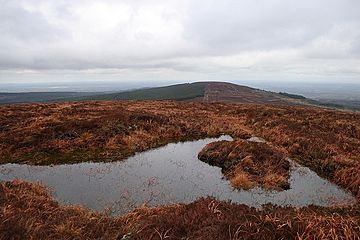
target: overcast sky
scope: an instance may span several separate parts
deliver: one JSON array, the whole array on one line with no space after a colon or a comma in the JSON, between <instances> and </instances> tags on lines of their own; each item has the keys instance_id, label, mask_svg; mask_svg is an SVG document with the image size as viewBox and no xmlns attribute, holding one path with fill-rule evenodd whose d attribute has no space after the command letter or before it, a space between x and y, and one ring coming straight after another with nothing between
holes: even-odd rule
<instances>
[{"instance_id":1,"label":"overcast sky","mask_svg":"<svg viewBox=\"0 0 360 240\"><path fill-rule=\"evenodd\" d=\"M110 80L127 81L144 80L151 81L168 79L189 81L206 80L272 80L293 81L360 82L360 0L167 0L43 0L0 0L0 83L44 81L59 81Z\"/></svg>"}]
</instances>

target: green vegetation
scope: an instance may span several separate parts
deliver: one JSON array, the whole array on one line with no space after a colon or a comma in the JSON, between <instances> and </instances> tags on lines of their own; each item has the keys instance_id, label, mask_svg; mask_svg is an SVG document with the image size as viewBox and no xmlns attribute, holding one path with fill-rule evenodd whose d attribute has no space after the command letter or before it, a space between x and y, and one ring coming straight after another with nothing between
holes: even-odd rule
<instances>
[{"instance_id":1,"label":"green vegetation","mask_svg":"<svg viewBox=\"0 0 360 240\"><path fill-rule=\"evenodd\" d=\"M184 84L180 84L162 87L141 89L113 93L77 92L37 92L15 93L0 93L0 104L19 103L44 102L49 102L53 101L60 102L66 101L97 100L186 100L204 96L206 83L188 83Z\"/></svg>"},{"instance_id":2,"label":"green vegetation","mask_svg":"<svg viewBox=\"0 0 360 240\"><path fill-rule=\"evenodd\" d=\"M187 83L185 84L180 84L162 87L135 90L117 93L105 94L97 95L81 98L81 100L182 100L193 99L199 97L204 97L206 83Z\"/></svg>"},{"instance_id":3,"label":"green vegetation","mask_svg":"<svg viewBox=\"0 0 360 240\"><path fill-rule=\"evenodd\" d=\"M284 92L279 92L280 95L291 98L296 99L305 99L307 98L301 95L293 94L292 94Z\"/></svg>"}]
</instances>

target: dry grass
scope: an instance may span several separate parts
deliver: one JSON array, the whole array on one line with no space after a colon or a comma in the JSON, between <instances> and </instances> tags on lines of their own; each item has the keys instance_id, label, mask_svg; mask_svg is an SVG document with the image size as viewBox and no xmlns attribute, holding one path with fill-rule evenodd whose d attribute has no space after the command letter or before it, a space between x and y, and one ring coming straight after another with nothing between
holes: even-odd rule
<instances>
[{"instance_id":1,"label":"dry grass","mask_svg":"<svg viewBox=\"0 0 360 240\"><path fill-rule=\"evenodd\" d=\"M0 239L74 239L115 239L123 234L120 227L122 224L119 219L113 219L87 210L78 206L71 206L65 207L61 206L51 198L45 188L38 184L33 184L21 181L0 183L1 194L0 211Z\"/></svg>"},{"instance_id":2,"label":"dry grass","mask_svg":"<svg viewBox=\"0 0 360 240\"><path fill-rule=\"evenodd\" d=\"M34 164L49 164L70 163L86 161L111 161L123 159L139 151L160 146L170 142L202 138L208 136L215 136L225 133L237 138L245 138L252 134L263 137L286 154L330 180L352 191L360 200L360 113L343 112L318 108L289 106L272 106L248 104L213 104L186 102L156 101L114 101L112 102L91 102L40 104L6 105L0 106L0 163L15 162Z\"/></svg>"},{"instance_id":3,"label":"dry grass","mask_svg":"<svg viewBox=\"0 0 360 240\"><path fill-rule=\"evenodd\" d=\"M352 191L360 200L360 113L343 112L332 110L326 110L318 108L292 107L281 107L255 106L257 107L238 109L233 111L234 116L246 116L246 126L251 127L255 133L264 137L274 145L283 148L291 158L308 167L324 177Z\"/></svg>"},{"instance_id":4,"label":"dry grass","mask_svg":"<svg viewBox=\"0 0 360 240\"><path fill-rule=\"evenodd\" d=\"M284 188L284 186L288 186L288 178L285 178L287 177L277 173L275 173L268 171L264 177L263 180L263 186L266 188L271 188L274 186L279 186L282 188Z\"/></svg>"},{"instance_id":5,"label":"dry grass","mask_svg":"<svg viewBox=\"0 0 360 240\"><path fill-rule=\"evenodd\" d=\"M304 107L191 103L164 101L113 102L88 102L45 104L0 105L0 163L15 162L33 164L53 164L89 161L113 161L123 159L137 152L163 145L170 142L230 134L240 146L239 151L233 151L235 147L225 142L218 153L219 158L236 160L223 166L234 185L251 187L253 183L272 188L276 186L283 188L287 182L287 168L282 161L267 161L261 166L256 162L261 156L254 153L270 150L269 156L289 156L328 179L350 190L360 199L360 114L355 113ZM358 204L351 208L322 208L310 207L301 209L266 207L261 212L245 206L216 201L212 199L202 199L190 204L181 204L155 208L142 208L124 216L113 218L75 206L62 206L55 202L41 186L19 181L0 183L0 239L120 239L126 234L131 233L128 239L360 239L360 210ZM271 149L262 149L261 143L243 147L240 139L246 138L252 135L263 137L270 143ZM253 170L261 171L261 177L255 177Z\"/></svg>"},{"instance_id":6,"label":"dry grass","mask_svg":"<svg viewBox=\"0 0 360 240\"><path fill-rule=\"evenodd\" d=\"M110 217L90 211L78 206L62 206L52 199L44 188L38 184L33 184L21 181L0 182L0 239L113 239L233 239L360 239L360 211L359 206L344 209L332 208L323 208L309 207L298 210L291 208L284 208L267 206L261 211L242 205L231 204L210 199L201 199L190 204L177 204L163 207L153 208L142 207L124 216L116 217Z\"/></svg>"},{"instance_id":7,"label":"dry grass","mask_svg":"<svg viewBox=\"0 0 360 240\"><path fill-rule=\"evenodd\" d=\"M198 121L194 115L183 119L172 115L168 116L148 111L155 107L161 111L163 107L157 103L138 104L133 102L92 102L88 103L35 104L26 105L0 106L0 162L15 162L33 164L47 164L70 163L86 161L112 161L122 159L131 155L136 152L163 145L169 142L191 139L197 139L208 136L216 136L227 129L209 124L211 119ZM209 128L203 128L206 124Z\"/></svg>"},{"instance_id":8,"label":"dry grass","mask_svg":"<svg viewBox=\"0 0 360 240\"><path fill-rule=\"evenodd\" d=\"M288 180L289 176L290 164L282 153L270 145L264 143L250 142L243 140L236 140L234 141L220 141L207 144L198 155L199 159L212 165L221 167L224 174L230 181L234 187L248 189L256 185L266 188L280 190L289 188Z\"/></svg>"},{"instance_id":9,"label":"dry grass","mask_svg":"<svg viewBox=\"0 0 360 240\"><path fill-rule=\"evenodd\" d=\"M241 171L236 171L230 179L231 184L236 188L250 189L254 187L255 185L255 184L252 180L251 182L251 178L248 173Z\"/></svg>"}]
</instances>

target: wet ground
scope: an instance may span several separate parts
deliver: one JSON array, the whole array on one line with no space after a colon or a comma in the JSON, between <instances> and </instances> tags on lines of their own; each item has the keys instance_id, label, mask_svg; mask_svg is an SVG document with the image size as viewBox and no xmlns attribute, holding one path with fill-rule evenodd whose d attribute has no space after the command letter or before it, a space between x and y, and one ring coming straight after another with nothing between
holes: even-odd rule
<instances>
[{"instance_id":1,"label":"wet ground","mask_svg":"<svg viewBox=\"0 0 360 240\"><path fill-rule=\"evenodd\" d=\"M110 210L115 214L122 214L144 204L154 206L175 203L189 203L200 197L212 196L220 200L230 200L234 202L246 204L250 206L259 207L263 204L270 203L284 206L286 205L299 207L311 204L321 206L342 205L353 204L356 200L350 193L319 177L316 173L305 167L300 166L292 162L292 168L290 176L290 189L285 191L267 191L260 188L256 188L249 190L235 190L223 176L220 168L211 166L197 159L197 155L206 144L219 140L231 140L230 136L223 136L219 138L211 138L195 141L169 144L163 147L137 154L124 161L108 163L84 163L69 165L43 166L35 166L12 164L0 165L0 180L22 179L30 181L39 181L51 189L53 194L57 200L63 203L80 204L96 210ZM259 139L250 139L255 141L264 140L258 138Z\"/></svg>"}]
</instances>

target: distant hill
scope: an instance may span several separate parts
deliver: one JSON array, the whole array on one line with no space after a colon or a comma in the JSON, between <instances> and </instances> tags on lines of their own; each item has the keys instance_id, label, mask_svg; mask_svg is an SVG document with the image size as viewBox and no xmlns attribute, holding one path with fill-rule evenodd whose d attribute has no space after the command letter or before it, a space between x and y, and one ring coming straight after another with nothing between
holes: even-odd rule
<instances>
[{"instance_id":1,"label":"distant hill","mask_svg":"<svg viewBox=\"0 0 360 240\"><path fill-rule=\"evenodd\" d=\"M77 100L181 100L192 101L215 102L244 103L257 103L280 104L298 104L303 102L301 101L307 98L297 95L270 92L244 86L223 82L196 82L192 83L180 84L162 87L135 90L123 92L106 94L102 94L78 98Z\"/></svg>"},{"instance_id":2,"label":"distant hill","mask_svg":"<svg viewBox=\"0 0 360 240\"><path fill-rule=\"evenodd\" d=\"M168 86L152 88L140 89L121 92L115 93L104 94L100 94L84 97L78 98L85 100L185 100L194 99L199 97L203 97L205 91L206 83L192 83L180 84Z\"/></svg>"},{"instance_id":3,"label":"distant hill","mask_svg":"<svg viewBox=\"0 0 360 240\"><path fill-rule=\"evenodd\" d=\"M95 100L167 100L190 101L217 102L239 103L280 104L301 104L305 103L306 98L302 96L285 93L276 93L224 82L197 82L191 83L179 84L161 87L139 89L112 93L91 93L69 92L41 92L19 93L0 93L0 103L21 103L36 102L59 101L72 101Z\"/></svg>"},{"instance_id":4,"label":"distant hill","mask_svg":"<svg viewBox=\"0 0 360 240\"><path fill-rule=\"evenodd\" d=\"M321 102L306 98L304 96L282 92L277 93L225 82L196 82L192 83L179 84L161 87L138 89L126 91L110 93L56 92L41 92L19 93L0 93L0 104L15 103L43 102L56 101L73 101L96 100L166 100L189 101L216 102L239 103L277 104L288 105L315 105L333 108L357 110L359 109L352 106L346 106L332 102Z\"/></svg>"}]
</instances>

